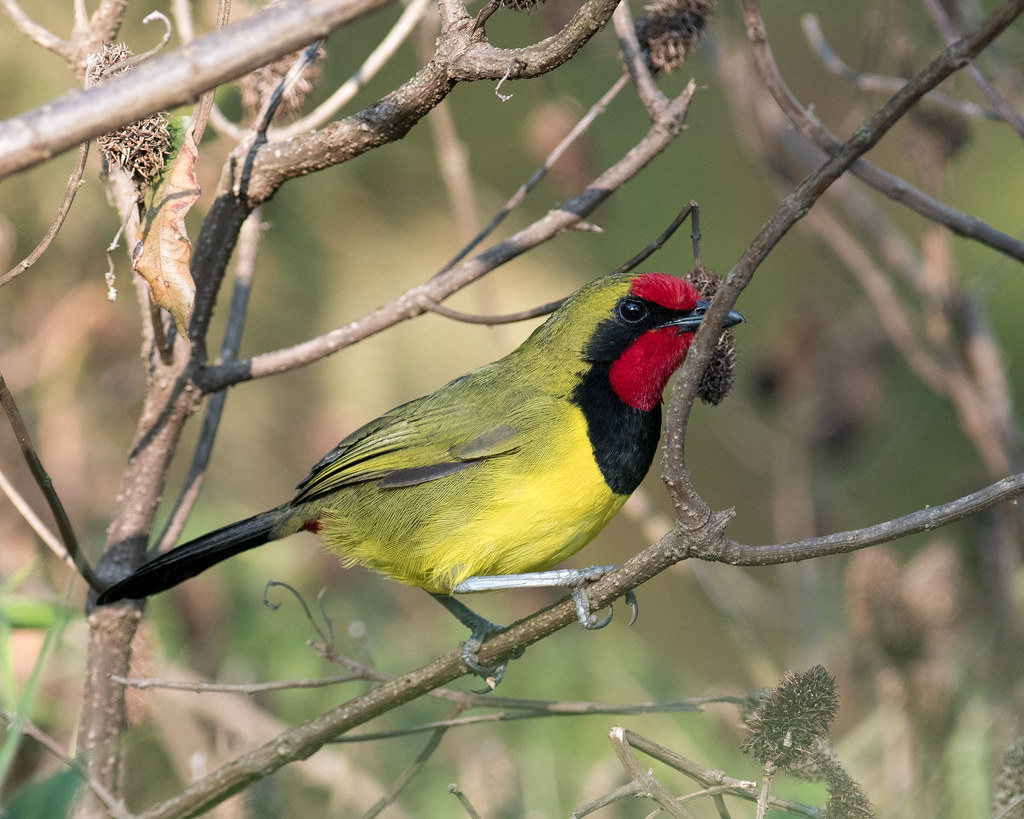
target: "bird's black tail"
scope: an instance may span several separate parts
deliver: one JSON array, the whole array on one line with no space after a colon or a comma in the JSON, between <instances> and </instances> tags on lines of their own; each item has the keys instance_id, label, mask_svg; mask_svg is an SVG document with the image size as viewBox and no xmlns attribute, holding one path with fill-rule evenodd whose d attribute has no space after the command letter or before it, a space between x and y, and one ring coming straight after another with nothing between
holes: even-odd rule
<instances>
[{"instance_id":1,"label":"bird's black tail","mask_svg":"<svg viewBox=\"0 0 1024 819\"><path fill-rule=\"evenodd\" d=\"M280 523L280 510L271 510L215 530L170 550L138 568L133 574L108 588L97 597L97 604L102 605L125 599L140 599L168 589L234 555L269 542L279 536L275 531Z\"/></svg>"}]
</instances>

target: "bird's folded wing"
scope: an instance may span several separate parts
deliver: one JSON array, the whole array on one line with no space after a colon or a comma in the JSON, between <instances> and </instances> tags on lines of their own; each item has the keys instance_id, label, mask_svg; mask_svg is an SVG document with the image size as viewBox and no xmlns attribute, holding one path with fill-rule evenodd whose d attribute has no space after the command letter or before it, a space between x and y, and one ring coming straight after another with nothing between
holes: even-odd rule
<instances>
[{"instance_id":1,"label":"bird's folded wing","mask_svg":"<svg viewBox=\"0 0 1024 819\"><path fill-rule=\"evenodd\" d=\"M471 467L482 461L513 452L522 445L523 439L520 429L503 422L489 424L478 406L444 406L440 403L421 399L398 407L350 434L313 467L312 471L298 487L297 501L304 501L355 483L377 481L380 488L397 488L439 479Z\"/></svg>"}]
</instances>

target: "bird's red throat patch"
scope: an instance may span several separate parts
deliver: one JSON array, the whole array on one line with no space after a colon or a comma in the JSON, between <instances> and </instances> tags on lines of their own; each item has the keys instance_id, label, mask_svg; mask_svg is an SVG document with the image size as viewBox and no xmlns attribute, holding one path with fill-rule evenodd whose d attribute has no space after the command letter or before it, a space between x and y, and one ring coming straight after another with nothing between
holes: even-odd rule
<instances>
[{"instance_id":1,"label":"bird's red throat patch","mask_svg":"<svg viewBox=\"0 0 1024 819\"><path fill-rule=\"evenodd\" d=\"M673 326L647 332L633 343L611 366L609 376L612 387L618 397L627 404L642 411L650 411L659 404L668 381L685 357L693 337L692 333L680 333Z\"/></svg>"},{"instance_id":2,"label":"bird's red throat patch","mask_svg":"<svg viewBox=\"0 0 1024 819\"><path fill-rule=\"evenodd\" d=\"M692 333L680 333L673 326L645 332L611 366L609 377L616 395L627 404L642 411L650 411L659 404L668 381L685 357L693 337ZM630 292L634 295L672 310L681 311L692 310L696 305L698 294L695 288L685 280L661 273L646 273L633 280Z\"/></svg>"}]
</instances>

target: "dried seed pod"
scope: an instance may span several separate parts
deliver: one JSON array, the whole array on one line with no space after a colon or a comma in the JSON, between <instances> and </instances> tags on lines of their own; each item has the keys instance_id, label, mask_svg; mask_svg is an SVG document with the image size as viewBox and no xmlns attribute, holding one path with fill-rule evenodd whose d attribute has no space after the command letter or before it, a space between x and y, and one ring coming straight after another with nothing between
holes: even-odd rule
<instances>
[{"instance_id":1,"label":"dried seed pod","mask_svg":"<svg viewBox=\"0 0 1024 819\"><path fill-rule=\"evenodd\" d=\"M169 115L162 111L97 137L97 145L106 161L121 168L128 174L136 190L140 195L163 167L172 142L168 126ZM107 43L100 51L95 53L87 74L86 86L95 85L103 79L131 70L133 53L124 43Z\"/></svg>"},{"instance_id":2,"label":"dried seed pod","mask_svg":"<svg viewBox=\"0 0 1024 819\"><path fill-rule=\"evenodd\" d=\"M714 0L656 0L644 7L645 16L636 21L637 36L641 47L646 53L652 72L666 74L682 64L686 55L694 50L697 42L715 5Z\"/></svg>"},{"instance_id":3,"label":"dried seed pod","mask_svg":"<svg viewBox=\"0 0 1024 819\"><path fill-rule=\"evenodd\" d=\"M544 0L501 0L500 7L510 9L514 11L529 11Z\"/></svg>"},{"instance_id":4,"label":"dried seed pod","mask_svg":"<svg viewBox=\"0 0 1024 819\"><path fill-rule=\"evenodd\" d=\"M1018 737L1010 746L1005 749L1001 757L999 770L996 776L993 789L993 815L1002 816L1011 819L1020 819L1024 814L1024 738Z\"/></svg>"},{"instance_id":5,"label":"dried seed pod","mask_svg":"<svg viewBox=\"0 0 1024 819\"><path fill-rule=\"evenodd\" d=\"M734 337L731 330L724 330L719 338L715 350L698 386L697 395L704 402L711 405L717 405L727 396L733 384L733 371L737 360ZM699 265L685 277L697 290L702 299L709 300L715 295L721 282L721 278Z\"/></svg>"},{"instance_id":6,"label":"dried seed pod","mask_svg":"<svg viewBox=\"0 0 1024 819\"><path fill-rule=\"evenodd\" d=\"M292 54L286 55L243 76L239 81L243 106L250 118L255 118L265 102L274 92L295 63L302 56L302 50ZM285 90L275 113L275 119L292 119L301 109L307 97L314 87L322 72L321 63L325 51L321 47L316 58Z\"/></svg>"},{"instance_id":7,"label":"dried seed pod","mask_svg":"<svg viewBox=\"0 0 1024 819\"><path fill-rule=\"evenodd\" d=\"M778 686L763 693L755 709L744 717L749 732L742 747L762 764L772 763L777 767L785 769L805 760L807 756L815 751L826 737L839 705L834 679L823 666L818 665L802 673L787 672Z\"/></svg>"}]
</instances>

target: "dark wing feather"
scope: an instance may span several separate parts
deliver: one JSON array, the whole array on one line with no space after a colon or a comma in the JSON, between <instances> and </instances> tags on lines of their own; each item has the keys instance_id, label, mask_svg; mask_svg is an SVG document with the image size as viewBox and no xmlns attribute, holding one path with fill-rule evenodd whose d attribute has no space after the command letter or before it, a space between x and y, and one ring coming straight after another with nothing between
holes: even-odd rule
<instances>
[{"instance_id":1,"label":"dark wing feather","mask_svg":"<svg viewBox=\"0 0 1024 819\"><path fill-rule=\"evenodd\" d=\"M299 486L296 501L305 501L356 483L378 481L381 488L397 488L439 479L468 468L481 461L515 451L522 444L521 431L504 421L488 424L487 404L472 400L473 395L461 395L457 401L443 400L440 392L401 405L353 432L316 464L311 472ZM461 387L461 381L448 386Z\"/></svg>"}]
</instances>

